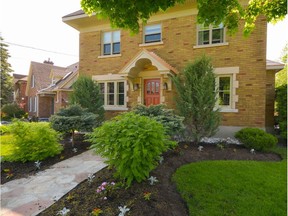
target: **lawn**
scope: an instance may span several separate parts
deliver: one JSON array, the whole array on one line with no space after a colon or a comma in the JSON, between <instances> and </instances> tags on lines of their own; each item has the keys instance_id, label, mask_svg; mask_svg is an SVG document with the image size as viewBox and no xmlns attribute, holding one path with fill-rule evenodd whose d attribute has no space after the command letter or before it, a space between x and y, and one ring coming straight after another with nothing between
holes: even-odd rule
<instances>
[{"instance_id":1,"label":"lawn","mask_svg":"<svg viewBox=\"0 0 288 216\"><path fill-rule=\"evenodd\" d=\"M227 215L231 216L235 215L240 216L273 216L287 216L287 159L280 162L239 161L225 161L206 161L193 163L180 167L174 175L173 178L182 197L186 202L189 209L189 216L195 215L200 216Z\"/></svg>"}]
</instances>

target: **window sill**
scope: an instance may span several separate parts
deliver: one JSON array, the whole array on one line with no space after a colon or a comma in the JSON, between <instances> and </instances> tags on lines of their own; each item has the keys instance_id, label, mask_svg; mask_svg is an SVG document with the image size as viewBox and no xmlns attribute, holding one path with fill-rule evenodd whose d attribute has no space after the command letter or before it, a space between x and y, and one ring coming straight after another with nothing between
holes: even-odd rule
<instances>
[{"instance_id":1,"label":"window sill","mask_svg":"<svg viewBox=\"0 0 288 216\"><path fill-rule=\"evenodd\" d=\"M104 106L104 110L111 111L126 111L129 109L127 107L123 107L111 106Z\"/></svg>"},{"instance_id":2,"label":"window sill","mask_svg":"<svg viewBox=\"0 0 288 216\"><path fill-rule=\"evenodd\" d=\"M139 44L139 47L154 46L161 45L165 44L163 42L163 41L159 42L149 43Z\"/></svg>"},{"instance_id":3,"label":"window sill","mask_svg":"<svg viewBox=\"0 0 288 216\"><path fill-rule=\"evenodd\" d=\"M238 111L238 109L226 108L221 108L220 106L219 111L219 112L224 113L237 113Z\"/></svg>"},{"instance_id":4,"label":"window sill","mask_svg":"<svg viewBox=\"0 0 288 216\"><path fill-rule=\"evenodd\" d=\"M98 56L99 59L106 58L120 57L123 55L120 54L116 54L112 55L106 55Z\"/></svg>"},{"instance_id":5,"label":"window sill","mask_svg":"<svg viewBox=\"0 0 288 216\"><path fill-rule=\"evenodd\" d=\"M223 43L211 44L203 45L199 45L193 46L194 49L205 48L213 47L226 46L230 44L227 42Z\"/></svg>"}]
</instances>

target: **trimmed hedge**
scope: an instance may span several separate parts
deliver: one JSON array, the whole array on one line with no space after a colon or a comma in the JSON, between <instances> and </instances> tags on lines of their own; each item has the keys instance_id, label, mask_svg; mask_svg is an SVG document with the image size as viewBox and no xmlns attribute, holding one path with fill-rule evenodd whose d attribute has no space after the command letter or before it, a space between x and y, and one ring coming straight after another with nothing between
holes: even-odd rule
<instances>
[{"instance_id":1,"label":"trimmed hedge","mask_svg":"<svg viewBox=\"0 0 288 216\"><path fill-rule=\"evenodd\" d=\"M260 151L268 151L274 147L275 147L278 141L278 139L274 136L258 128L244 128L237 132L236 131L235 137L242 143L243 143L246 148L253 149Z\"/></svg>"}]
</instances>

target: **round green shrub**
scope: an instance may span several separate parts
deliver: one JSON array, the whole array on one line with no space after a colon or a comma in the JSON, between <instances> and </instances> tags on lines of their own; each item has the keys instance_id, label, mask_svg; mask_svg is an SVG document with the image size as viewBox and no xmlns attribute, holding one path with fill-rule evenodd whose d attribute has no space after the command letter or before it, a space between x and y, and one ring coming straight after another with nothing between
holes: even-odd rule
<instances>
[{"instance_id":1,"label":"round green shrub","mask_svg":"<svg viewBox=\"0 0 288 216\"><path fill-rule=\"evenodd\" d=\"M132 112L128 112L117 116L111 120L106 122L101 126L94 129L92 133L88 135L89 139L88 140L92 143L91 147L99 155L107 159L108 165L115 168L116 172L116 176L125 181L125 182L129 187L134 180L140 182L148 177L151 170L155 168L162 153L167 150L167 149L176 145L176 143L168 139L168 137L165 133L165 129L162 124L148 117L138 115Z\"/></svg>"},{"instance_id":2,"label":"round green shrub","mask_svg":"<svg viewBox=\"0 0 288 216\"><path fill-rule=\"evenodd\" d=\"M167 109L164 104L161 104L157 105L152 105L148 107L143 105L138 105L134 107L133 112L142 116L146 116L154 119L162 124L166 130L167 134L171 136L176 135L184 131L185 127L183 123L184 117L174 114L173 110L171 109Z\"/></svg>"},{"instance_id":3,"label":"round green shrub","mask_svg":"<svg viewBox=\"0 0 288 216\"><path fill-rule=\"evenodd\" d=\"M60 152L64 148L58 143L59 139L59 135L56 131L51 128L49 123L43 122L31 122L33 123L17 121L10 126L11 128L10 132L13 136L15 141L14 146L13 153L5 158L5 160L10 161L19 161L23 162L30 161L40 161L46 159L47 157L51 157L61 153Z\"/></svg>"},{"instance_id":4,"label":"round green shrub","mask_svg":"<svg viewBox=\"0 0 288 216\"><path fill-rule=\"evenodd\" d=\"M235 134L235 137L242 143L243 143L246 148L254 149L260 151L268 151L276 145L278 141L276 137L270 134L269 134L262 130L258 128L243 128Z\"/></svg>"}]
</instances>

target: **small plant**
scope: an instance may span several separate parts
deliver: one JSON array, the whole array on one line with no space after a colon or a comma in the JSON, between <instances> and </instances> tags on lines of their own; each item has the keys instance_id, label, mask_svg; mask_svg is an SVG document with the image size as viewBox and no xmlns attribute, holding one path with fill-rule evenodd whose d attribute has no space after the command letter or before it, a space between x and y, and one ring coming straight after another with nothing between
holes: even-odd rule
<instances>
[{"instance_id":1,"label":"small plant","mask_svg":"<svg viewBox=\"0 0 288 216\"><path fill-rule=\"evenodd\" d=\"M268 151L274 147L275 147L278 141L277 138L270 134L269 134L262 130L258 128L243 128L235 134L235 137L240 140L246 148L251 149L253 149L259 151Z\"/></svg>"},{"instance_id":2,"label":"small plant","mask_svg":"<svg viewBox=\"0 0 288 216\"><path fill-rule=\"evenodd\" d=\"M161 156L159 158L159 163L162 164L164 160L164 158L165 157Z\"/></svg>"},{"instance_id":3,"label":"small plant","mask_svg":"<svg viewBox=\"0 0 288 216\"><path fill-rule=\"evenodd\" d=\"M198 151L201 151L199 152L203 151L204 146L203 148L203 146L199 146L198 149Z\"/></svg>"},{"instance_id":4,"label":"small plant","mask_svg":"<svg viewBox=\"0 0 288 216\"><path fill-rule=\"evenodd\" d=\"M158 182L157 178L153 176L151 176L147 179L150 181L150 185L153 185Z\"/></svg>"},{"instance_id":5,"label":"small plant","mask_svg":"<svg viewBox=\"0 0 288 216\"><path fill-rule=\"evenodd\" d=\"M60 160L62 160L66 157L63 155L62 155L60 156Z\"/></svg>"},{"instance_id":6,"label":"small plant","mask_svg":"<svg viewBox=\"0 0 288 216\"><path fill-rule=\"evenodd\" d=\"M67 209L65 206L63 209L58 211L57 214L57 215L66 216L70 211L70 209Z\"/></svg>"},{"instance_id":7,"label":"small plant","mask_svg":"<svg viewBox=\"0 0 288 216\"><path fill-rule=\"evenodd\" d=\"M68 196L66 198L67 201L70 201L74 199L74 196L72 194L68 194Z\"/></svg>"},{"instance_id":8,"label":"small plant","mask_svg":"<svg viewBox=\"0 0 288 216\"><path fill-rule=\"evenodd\" d=\"M4 169L3 168L3 172L8 173L12 171L8 168Z\"/></svg>"},{"instance_id":9,"label":"small plant","mask_svg":"<svg viewBox=\"0 0 288 216\"><path fill-rule=\"evenodd\" d=\"M94 181L92 180L96 177L95 176L94 174L89 174L87 180L89 185Z\"/></svg>"},{"instance_id":10,"label":"small plant","mask_svg":"<svg viewBox=\"0 0 288 216\"><path fill-rule=\"evenodd\" d=\"M6 174L6 179L10 179L15 175L11 172L10 172Z\"/></svg>"},{"instance_id":11,"label":"small plant","mask_svg":"<svg viewBox=\"0 0 288 216\"><path fill-rule=\"evenodd\" d=\"M100 193L103 194L103 199L106 200L107 200L107 198L110 194L111 196L112 191L116 188L115 185L117 185L113 182L109 183L110 182L104 182L99 186L98 187L96 191L99 195Z\"/></svg>"},{"instance_id":12,"label":"small plant","mask_svg":"<svg viewBox=\"0 0 288 216\"><path fill-rule=\"evenodd\" d=\"M34 162L36 169L40 170L40 167L42 162L38 160L39 161Z\"/></svg>"},{"instance_id":13,"label":"small plant","mask_svg":"<svg viewBox=\"0 0 288 216\"><path fill-rule=\"evenodd\" d=\"M224 144L220 143L219 143L215 146L217 146L217 148L221 149L219 150L224 150L225 146Z\"/></svg>"},{"instance_id":14,"label":"small plant","mask_svg":"<svg viewBox=\"0 0 288 216\"><path fill-rule=\"evenodd\" d=\"M96 209L93 209L92 213L91 211L92 216L98 216L102 213L104 212L99 208L94 208Z\"/></svg>"},{"instance_id":15,"label":"small plant","mask_svg":"<svg viewBox=\"0 0 288 216\"><path fill-rule=\"evenodd\" d=\"M255 154L255 149L251 149L250 152L251 154Z\"/></svg>"},{"instance_id":16,"label":"small plant","mask_svg":"<svg viewBox=\"0 0 288 216\"><path fill-rule=\"evenodd\" d=\"M150 192L144 192L144 195L143 196L145 200L149 201L151 197L152 193Z\"/></svg>"},{"instance_id":17,"label":"small plant","mask_svg":"<svg viewBox=\"0 0 288 216\"><path fill-rule=\"evenodd\" d=\"M120 212L118 216L125 216L125 215L130 209L125 206L123 207L119 206L118 209L119 207Z\"/></svg>"},{"instance_id":18,"label":"small plant","mask_svg":"<svg viewBox=\"0 0 288 216\"><path fill-rule=\"evenodd\" d=\"M78 149L77 148L73 148L72 151L75 153L77 153Z\"/></svg>"}]
</instances>

